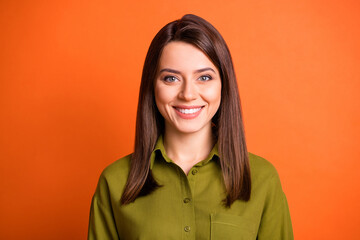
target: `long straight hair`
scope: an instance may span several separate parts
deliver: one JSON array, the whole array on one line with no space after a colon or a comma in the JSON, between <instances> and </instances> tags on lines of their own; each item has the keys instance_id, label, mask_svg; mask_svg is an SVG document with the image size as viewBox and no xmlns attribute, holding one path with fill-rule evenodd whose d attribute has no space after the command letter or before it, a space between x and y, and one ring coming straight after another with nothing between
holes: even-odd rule
<instances>
[{"instance_id":1,"label":"long straight hair","mask_svg":"<svg viewBox=\"0 0 360 240\"><path fill-rule=\"evenodd\" d=\"M236 200L249 201L251 192L251 181L248 154L245 139L240 100L232 59L228 47L219 32L207 21L195 15L188 14L177 20L169 23L160 30L151 42L145 61L142 74L137 113L135 143L135 148L131 158L130 169L126 185L121 198L121 204L127 204L132 202L138 197L147 195L159 187L150 170L150 158L158 137L164 133L164 120L157 108L154 95L154 83L158 69L158 64L163 49L170 41L181 41L194 45L210 58L219 71L222 85L221 92L221 102L218 110L212 120L214 124L214 134L217 140L220 159L220 164L227 196L224 200L225 205L229 207Z\"/></svg>"}]
</instances>

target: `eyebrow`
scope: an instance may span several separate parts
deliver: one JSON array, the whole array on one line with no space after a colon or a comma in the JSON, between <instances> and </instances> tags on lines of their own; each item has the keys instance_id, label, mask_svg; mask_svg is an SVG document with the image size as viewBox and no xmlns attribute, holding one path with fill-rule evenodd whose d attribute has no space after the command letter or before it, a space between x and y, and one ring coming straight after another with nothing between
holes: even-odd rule
<instances>
[{"instance_id":1,"label":"eyebrow","mask_svg":"<svg viewBox=\"0 0 360 240\"><path fill-rule=\"evenodd\" d=\"M163 68L165 69L161 69L159 73L165 72L176 73L174 74L179 74L182 72L173 69L167 68ZM200 73L206 71L211 71L215 73L215 72L212 68L208 67L206 68L202 68L194 71L194 73Z\"/></svg>"}]
</instances>

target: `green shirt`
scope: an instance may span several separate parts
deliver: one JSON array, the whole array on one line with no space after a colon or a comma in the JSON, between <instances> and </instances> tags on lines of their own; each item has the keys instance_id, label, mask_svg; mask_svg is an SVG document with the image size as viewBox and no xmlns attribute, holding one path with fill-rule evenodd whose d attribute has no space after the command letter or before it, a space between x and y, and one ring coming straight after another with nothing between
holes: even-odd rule
<instances>
[{"instance_id":1,"label":"green shirt","mask_svg":"<svg viewBox=\"0 0 360 240\"><path fill-rule=\"evenodd\" d=\"M130 155L123 158L108 166L101 174L91 205L88 238L101 240L112 239L133 240L137 239L142 240L194 239L199 240L207 239L226 240L246 240L250 239L267 240L293 239L292 226L287 201L282 189L278 175L274 167L266 160L253 154L249 154L252 184L251 199L247 202L236 200L229 209L223 205L222 201L226 196L218 155L217 144L206 159L193 166L188 175L167 156L164 149L162 137L160 137L151 156L151 167L154 178L162 186L149 195L137 198L133 203L121 206L120 200L129 172Z\"/></svg>"}]
</instances>

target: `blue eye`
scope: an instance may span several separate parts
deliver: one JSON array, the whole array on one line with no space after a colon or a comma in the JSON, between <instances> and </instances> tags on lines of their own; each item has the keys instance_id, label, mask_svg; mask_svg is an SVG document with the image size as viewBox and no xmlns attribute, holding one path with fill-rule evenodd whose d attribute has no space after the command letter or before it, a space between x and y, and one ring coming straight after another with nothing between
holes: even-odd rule
<instances>
[{"instance_id":1,"label":"blue eye","mask_svg":"<svg viewBox=\"0 0 360 240\"><path fill-rule=\"evenodd\" d=\"M205 76L202 76L198 79L201 81L208 81L212 79L212 77L208 75L203 75Z\"/></svg>"},{"instance_id":2,"label":"blue eye","mask_svg":"<svg viewBox=\"0 0 360 240\"><path fill-rule=\"evenodd\" d=\"M177 81L177 78L174 76L165 76L164 79L165 82L173 82Z\"/></svg>"}]
</instances>

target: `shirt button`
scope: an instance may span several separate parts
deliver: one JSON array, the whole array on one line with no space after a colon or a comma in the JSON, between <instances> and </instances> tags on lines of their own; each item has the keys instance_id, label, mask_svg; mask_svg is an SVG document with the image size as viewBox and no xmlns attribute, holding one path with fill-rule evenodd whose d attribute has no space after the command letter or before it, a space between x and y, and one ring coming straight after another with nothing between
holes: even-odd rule
<instances>
[{"instance_id":1,"label":"shirt button","mask_svg":"<svg viewBox=\"0 0 360 240\"><path fill-rule=\"evenodd\" d=\"M185 232L189 232L190 230L190 226L185 226L184 230Z\"/></svg>"},{"instance_id":2,"label":"shirt button","mask_svg":"<svg viewBox=\"0 0 360 240\"><path fill-rule=\"evenodd\" d=\"M193 169L192 172L193 175L196 175L198 171L197 169Z\"/></svg>"},{"instance_id":3,"label":"shirt button","mask_svg":"<svg viewBox=\"0 0 360 240\"><path fill-rule=\"evenodd\" d=\"M190 202L190 198L184 198L183 202L185 203L189 203Z\"/></svg>"}]
</instances>

